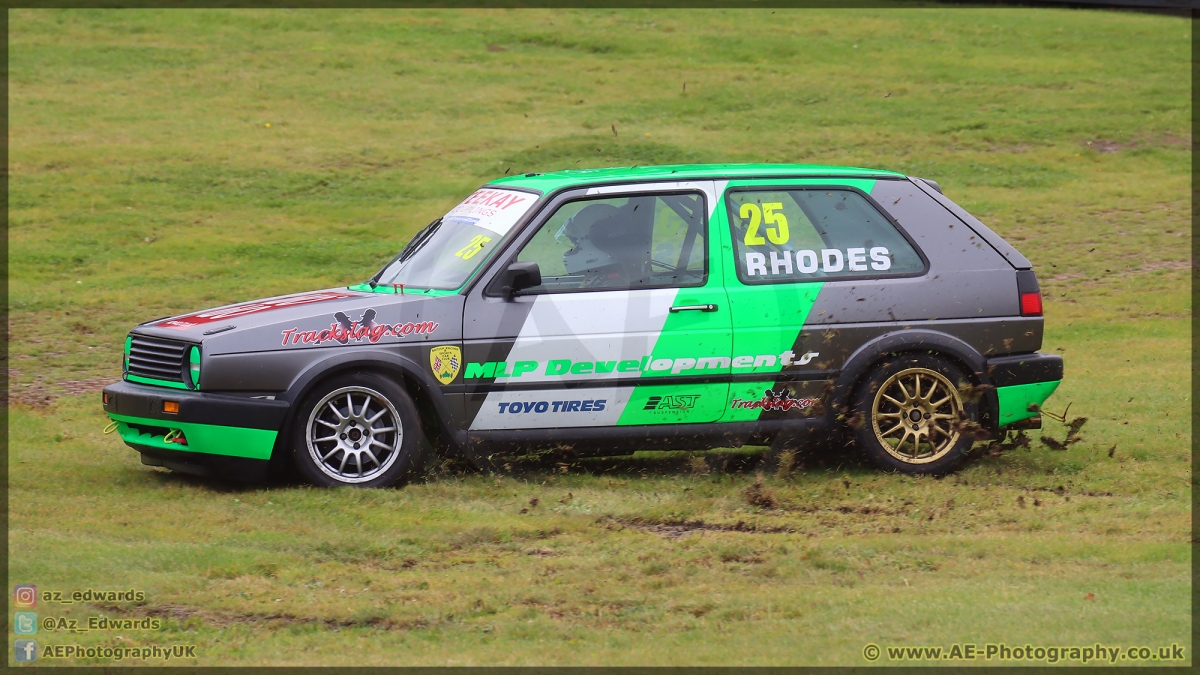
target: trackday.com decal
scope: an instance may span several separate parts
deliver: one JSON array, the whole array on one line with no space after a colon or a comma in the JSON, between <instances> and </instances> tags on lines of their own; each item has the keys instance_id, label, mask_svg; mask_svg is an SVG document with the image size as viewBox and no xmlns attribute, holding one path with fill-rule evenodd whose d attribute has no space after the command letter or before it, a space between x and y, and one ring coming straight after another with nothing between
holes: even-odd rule
<instances>
[{"instance_id":1,"label":"trackday.com decal","mask_svg":"<svg viewBox=\"0 0 1200 675\"><path fill-rule=\"evenodd\" d=\"M434 321L414 322L401 322L393 324L375 323L376 309L366 309L358 320L353 320L346 314L340 311L334 314L334 320L327 329L301 331L297 328L283 329L282 334L282 345L310 344L319 345L328 342L343 344L366 341L373 344L388 336L405 337L412 335L428 335L437 330L439 323Z\"/></svg>"}]
</instances>

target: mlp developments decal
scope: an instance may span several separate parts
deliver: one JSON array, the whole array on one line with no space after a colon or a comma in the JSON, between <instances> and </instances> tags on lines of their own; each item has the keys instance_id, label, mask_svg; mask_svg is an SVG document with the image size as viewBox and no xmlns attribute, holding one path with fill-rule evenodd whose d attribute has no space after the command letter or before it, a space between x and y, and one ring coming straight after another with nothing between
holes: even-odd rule
<instances>
[{"instance_id":1,"label":"mlp developments decal","mask_svg":"<svg viewBox=\"0 0 1200 675\"><path fill-rule=\"evenodd\" d=\"M365 340L373 344L388 336L400 337L433 333L440 324L432 321L418 322L403 322L392 324L375 324L376 309L370 308L365 310L359 319L353 320L343 312L336 312L329 328L318 330L302 331L296 328L282 330L282 345L294 344L318 345L332 341L344 345L350 342L361 342Z\"/></svg>"},{"instance_id":2,"label":"mlp developments decal","mask_svg":"<svg viewBox=\"0 0 1200 675\"><path fill-rule=\"evenodd\" d=\"M668 372L678 374L686 370L721 370L730 369L773 368L778 364L784 367L795 365L805 365L818 356L819 352L807 352L797 359L793 351L789 350L778 355L770 354L750 356L725 357L725 356L666 358L652 360L648 355L639 360L595 361L551 360L545 363L534 361L467 363L464 379L520 377L528 373L540 373L546 376L583 375L604 375L649 372Z\"/></svg>"},{"instance_id":3,"label":"mlp developments decal","mask_svg":"<svg viewBox=\"0 0 1200 675\"><path fill-rule=\"evenodd\" d=\"M433 374L442 384L450 384L456 377L461 367L462 360L460 347L455 346L441 346L430 349L430 363Z\"/></svg>"},{"instance_id":4,"label":"mlp developments decal","mask_svg":"<svg viewBox=\"0 0 1200 675\"><path fill-rule=\"evenodd\" d=\"M806 409L811 408L819 402L815 399L807 398L794 398L787 389L782 388L778 390L767 389L761 399L755 400L745 400L738 398L733 399L730 407L736 409L761 409L765 411L772 411L787 412L793 409Z\"/></svg>"}]
</instances>

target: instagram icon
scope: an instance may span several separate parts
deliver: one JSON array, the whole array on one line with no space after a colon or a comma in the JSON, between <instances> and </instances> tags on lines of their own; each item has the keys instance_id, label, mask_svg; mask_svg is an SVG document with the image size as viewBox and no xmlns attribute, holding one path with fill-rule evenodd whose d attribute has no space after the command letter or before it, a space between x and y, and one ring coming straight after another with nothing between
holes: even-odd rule
<instances>
[{"instance_id":1,"label":"instagram icon","mask_svg":"<svg viewBox=\"0 0 1200 675\"><path fill-rule=\"evenodd\" d=\"M37 593L35 585L17 585L14 589L14 601L16 606L21 607L35 607L37 602Z\"/></svg>"}]
</instances>

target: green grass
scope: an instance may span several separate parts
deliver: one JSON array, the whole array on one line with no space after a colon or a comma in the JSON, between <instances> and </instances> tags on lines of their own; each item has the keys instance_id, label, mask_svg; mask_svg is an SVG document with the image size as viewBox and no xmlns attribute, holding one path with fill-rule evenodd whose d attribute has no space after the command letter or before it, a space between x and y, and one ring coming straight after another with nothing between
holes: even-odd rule
<instances>
[{"instance_id":1,"label":"green grass","mask_svg":"<svg viewBox=\"0 0 1200 675\"><path fill-rule=\"evenodd\" d=\"M1190 644L1190 161L1189 22L1175 17L1099 11L936 8L913 10L809 10L15 11L10 14L10 581L52 590L141 588L146 602L38 607L40 615L163 618L162 631L38 635L40 642L89 645L195 644L202 665L363 664L752 664L863 665L862 645L981 643L1160 645ZM323 491L291 486L235 487L142 467L135 453L101 432L98 383L118 379L122 336L136 322L206 306L364 280L424 224L492 176L563 168L693 161L813 162L891 169L928 177L1035 261L1046 295L1046 350L1064 354L1068 375L1048 409L1088 417L1083 441L1059 452L1041 445L978 458L941 481L883 475L850 459L763 480L775 506L746 496L755 476L743 470L711 471L686 454L650 455L559 470L531 465L508 477L443 470L395 491Z\"/></svg>"}]
</instances>

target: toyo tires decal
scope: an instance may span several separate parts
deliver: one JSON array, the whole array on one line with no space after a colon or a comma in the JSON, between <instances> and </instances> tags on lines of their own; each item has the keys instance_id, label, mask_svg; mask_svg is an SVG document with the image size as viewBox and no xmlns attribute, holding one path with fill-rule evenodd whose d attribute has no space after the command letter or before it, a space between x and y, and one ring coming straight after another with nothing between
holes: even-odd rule
<instances>
[{"instance_id":1,"label":"toyo tires decal","mask_svg":"<svg viewBox=\"0 0 1200 675\"><path fill-rule=\"evenodd\" d=\"M471 425L471 430L486 429L508 429L607 426L614 425L633 392L633 387L558 389L530 391L491 392Z\"/></svg>"}]
</instances>

